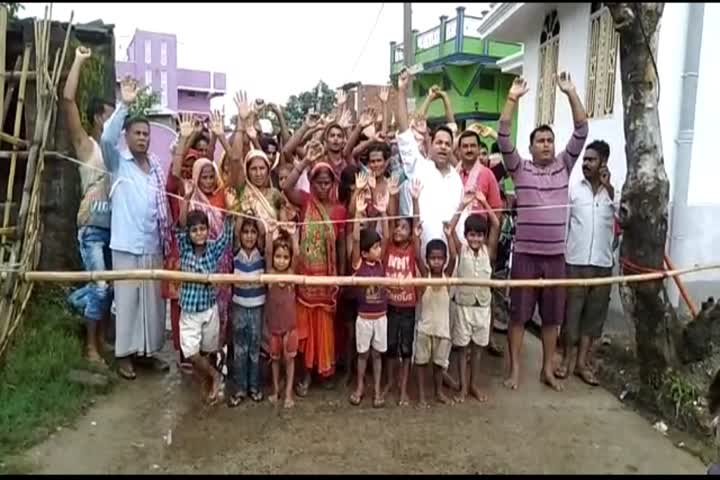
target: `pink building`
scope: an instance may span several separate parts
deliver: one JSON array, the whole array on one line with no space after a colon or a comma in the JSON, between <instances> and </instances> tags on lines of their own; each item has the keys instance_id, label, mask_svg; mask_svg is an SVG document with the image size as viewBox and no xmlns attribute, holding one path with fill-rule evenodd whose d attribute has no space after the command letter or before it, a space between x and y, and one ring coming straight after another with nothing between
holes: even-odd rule
<instances>
[{"instance_id":1,"label":"pink building","mask_svg":"<svg viewBox=\"0 0 720 480\"><path fill-rule=\"evenodd\" d=\"M116 61L117 81L129 75L146 85L151 85L153 90L159 92L161 97L160 106L164 112L168 110L174 113L188 112L202 114L207 114L210 108L210 99L225 94L226 86L226 73L179 68L177 64L177 39L175 34L159 33L136 30L127 50L127 61Z\"/></svg>"},{"instance_id":2,"label":"pink building","mask_svg":"<svg viewBox=\"0 0 720 480\"><path fill-rule=\"evenodd\" d=\"M148 115L151 122L151 152L158 156L167 169L171 162L170 148L175 139L175 116L181 113L192 113L199 116L207 116L210 110L210 99L224 95L226 88L226 73L179 68L177 64L177 38L175 34L160 33L136 30L127 48L127 61L116 61L116 80L119 89L119 81L129 75L144 85L150 85L152 90L160 94L160 104ZM214 156L218 159L220 154L219 144Z\"/></svg>"}]
</instances>

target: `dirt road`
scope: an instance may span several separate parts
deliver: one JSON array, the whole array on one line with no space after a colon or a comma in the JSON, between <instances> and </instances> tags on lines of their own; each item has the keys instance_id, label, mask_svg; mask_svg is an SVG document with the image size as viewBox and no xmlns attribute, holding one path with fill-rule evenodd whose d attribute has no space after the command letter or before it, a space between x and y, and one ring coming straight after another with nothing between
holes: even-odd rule
<instances>
[{"instance_id":1,"label":"dirt road","mask_svg":"<svg viewBox=\"0 0 720 480\"><path fill-rule=\"evenodd\" d=\"M96 406L71 429L64 429L28 453L25 461L33 465L34 473L487 473L687 473L702 474L706 468L697 458L678 448L643 419L601 388L592 389L574 378L566 382L566 393L555 393L539 384L540 344L528 334L524 351L524 375L520 391L510 392L501 387L501 360L486 359L492 403L485 406L475 402L449 406L434 406L427 410L396 407L393 400L383 410L373 410L366 401L360 409L349 406L346 390L330 391L315 389L290 412L272 407L269 403L243 405L236 409L203 407L187 383L176 371L164 376L151 376L118 386L110 397L98 399Z\"/></svg>"}]
</instances>

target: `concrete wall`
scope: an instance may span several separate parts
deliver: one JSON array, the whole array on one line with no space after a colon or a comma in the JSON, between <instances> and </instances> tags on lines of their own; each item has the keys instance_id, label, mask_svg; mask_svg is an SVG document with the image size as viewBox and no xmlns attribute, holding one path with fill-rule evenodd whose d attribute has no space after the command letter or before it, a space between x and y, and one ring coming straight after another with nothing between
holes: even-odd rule
<instances>
[{"instance_id":1,"label":"concrete wall","mask_svg":"<svg viewBox=\"0 0 720 480\"><path fill-rule=\"evenodd\" d=\"M683 213L684 220L676 231L671 234L684 244L673 260L678 267L720 262L720 251L711 247L720 243L720 189L716 187L715 176L707 174L716 170L713 136L714 130L713 113L720 100L714 83L720 68L713 58L712 47L720 42L720 31L715 27L720 21L720 7L706 2L698 95L696 105L695 132L689 188L688 211ZM673 189L684 55L688 4L666 3L660 31L657 60L660 79L660 93L659 110L665 167L671 186L671 199ZM560 24L559 68L571 72L581 98L585 97L588 50L590 3L572 3L568 4L550 4L546 9L546 13L557 7ZM602 139L608 142L611 148L610 168L614 187L620 191L625 180L626 166L620 65L618 61L613 115L603 118L591 119L589 140ZM543 18L539 15L534 25L521 40L525 45L523 76L528 80L530 91L520 101L517 148L522 156L529 157L529 133L534 128L539 54L539 40ZM572 116L565 96L557 93L554 128L560 150L572 133ZM699 302L712 287L707 284L720 279L716 272L684 277L692 296ZM582 174L578 164L571 177L576 180ZM615 308L621 308L618 300L614 297L613 304Z\"/></svg>"}]
</instances>

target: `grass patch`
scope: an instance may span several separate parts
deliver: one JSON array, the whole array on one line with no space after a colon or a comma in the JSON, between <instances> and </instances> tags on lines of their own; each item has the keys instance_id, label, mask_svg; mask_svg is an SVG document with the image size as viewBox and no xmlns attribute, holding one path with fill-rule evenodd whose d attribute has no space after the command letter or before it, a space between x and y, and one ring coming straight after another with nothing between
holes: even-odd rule
<instances>
[{"instance_id":1,"label":"grass patch","mask_svg":"<svg viewBox=\"0 0 720 480\"><path fill-rule=\"evenodd\" d=\"M0 366L0 473L11 467L4 461L11 455L29 447L45 438L59 426L67 425L82 413L98 390L95 388L70 382L67 378L69 371L76 368L91 369L83 357L82 319L66 308L65 295L61 289L44 286L36 289L26 311L26 316Z\"/></svg>"}]
</instances>

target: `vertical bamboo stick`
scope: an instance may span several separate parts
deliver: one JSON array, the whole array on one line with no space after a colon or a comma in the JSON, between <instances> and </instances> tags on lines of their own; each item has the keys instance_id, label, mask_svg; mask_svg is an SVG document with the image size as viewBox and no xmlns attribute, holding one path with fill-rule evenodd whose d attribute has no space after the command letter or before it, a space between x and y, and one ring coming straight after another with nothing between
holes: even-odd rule
<instances>
[{"instance_id":1,"label":"vertical bamboo stick","mask_svg":"<svg viewBox=\"0 0 720 480\"><path fill-rule=\"evenodd\" d=\"M0 119L5 119L5 71L6 49L7 27L8 12L7 7L0 4ZM2 130L4 122L0 126L0 130Z\"/></svg>"},{"instance_id":2,"label":"vertical bamboo stick","mask_svg":"<svg viewBox=\"0 0 720 480\"><path fill-rule=\"evenodd\" d=\"M23 55L21 76L19 82L18 99L16 107L15 120L13 130L13 137L19 138L22 124L24 104L30 53L30 45L26 45L24 51ZM6 229L9 225L10 215L10 207L13 197L17 159L17 146L14 145L11 157L9 173L7 181L7 186L6 201L3 214L3 220L2 227ZM4 234L0 240L3 245L0 249L0 264L5 259L5 249L4 245L7 239Z\"/></svg>"}]
</instances>

